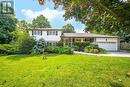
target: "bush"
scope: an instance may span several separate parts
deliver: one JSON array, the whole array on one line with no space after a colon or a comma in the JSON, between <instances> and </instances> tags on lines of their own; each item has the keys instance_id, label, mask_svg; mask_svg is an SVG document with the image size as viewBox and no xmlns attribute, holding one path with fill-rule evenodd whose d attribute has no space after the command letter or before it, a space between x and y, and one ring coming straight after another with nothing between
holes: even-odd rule
<instances>
[{"instance_id":1,"label":"bush","mask_svg":"<svg viewBox=\"0 0 130 87\"><path fill-rule=\"evenodd\" d=\"M126 75L128 77L130 77L130 71L128 71Z\"/></svg>"},{"instance_id":2,"label":"bush","mask_svg":"<svg viewBox=\"0 0 130 87\"><path fill-rule=\"evenodd\" d=\"M71 47L61 47L60 49L61 51L62 49L61 54L73 54L73 51Z\"/></svg>"},{"instance_id":3,"label":"bush","mask_svg":"<svg viewBox=\"0 0 130 87\"><path fill-rule=\"evenodd\" d=\"M48 46L45 50L45 52L51 53L64 54L72 54L73 52L73 50L69 47L64 47L52 46Z\"/></svg>"},{"instance_id":4,"label":"bush","mask_svg":"<svg viewBox=\"0 0 130 87\"><path fill-rule=\"evenodd\" d=\"M58 42L57 45L58 46L63 46L63 41L62 40Z\"/></svg>"},{"instance_id":5,"label":"bush","mask_svg":"<svg viewBox=\"0 0 130 87\"><path fill-rule=\"evenodd\" d=\"M95 54L99 53L99 50L97 49L91 49L87 52L93 53L97 53Z\"/></svg>"},{"instance_id":6,"label":"bush","mask_svg":"<svg viewBox=\"0 0 130 87\"><path fill-rule=\"evenodd\" d=\"M52 53L58 53L58 48L60 47L52 46L48 46L45 50L45 52Z\"/></svg>"},{"instance_id":7,"label":"bush","mask_svg":"<svg viewBox=\"0 0 130 87\"><path fill-rule=\"evenodd\" d=\"M79 46L73 45L72 48L73 50L78 51L79 51Z\"/></svg>"},{"instance_id":8,"label":"bush","mask_svg":"<svg viewBox=\"0 0 130 87\"><path fill-rule=\"evenodd\" d=\"M105 49L99 48L98 49L100 54L106 54L107 52Z\"/></svg>"},{"instance_id":9,"label":"bush","mask_svg":"<svg viewBox=\"0 0 130 87\"><path fill-rule=\"evenodd\" d=\"M124 87L123 83L121 82L123 81L113 80L110 82L111 87Z\"/></svg>"},{"instance_id":10,"label":"bush","mask_svg":"<svg viewBox=\"0 0 130 87\"><path fill-rule=\"evenodd\" d=\"M32 48L33 48L36 43L36 41L32 38L34 37L29 36L29 34L25 31L20 31L18 35L18 37L16 41L16 45L18 46L18 53L23 54L27 54L31 53Z\"/></svg>"},{"instance_id":11,"label":"bush","mask_svg":"<svg viewBox=\"0 0 130 87\"><path fill-rule=\"evenodd\" d=\"M0 54L4 55L7 54L5 55L16 54L18 51L17 46L12 44L0 44Z\"/></svg>"},{"instance_id":12,"label":"bush","mask_svg":"<svg viewBox=\"0 0 130 87\"><path fill-rule=\"evenodd\" d=\"M36 43L34 39L32 39L34 38L30 36L26 30L24 30L17 28L16 31L12 32L11 34L13 35L12 40L10 43L11 44L0 44L0 54L29 54Z\"/></svg>"},{"instance_id":13,"label":"bush","mask_svg":"<svg viewBox=\"0 0 130 87\"><path fill-rule=\"evenodd\" d=\"M44 52L46 45L45 40L42 38L38 40L36 44L33 48L31 54L40 54L44 53Z\"/></svg>"},{"instance_id":14,"label":"bush","mask_svg":"<svg viewBox=\"0 0 130 87\"><path fill-rule=\"evenodd\" d=\"M85 47L90 45L90 42L75 42L73 45L73 47L76 47L76 50L79 51L84 51L84 49Z\"/></svg>"},{"instance_id":15,"label":"bush","mask_svg":"<svg viewBox=\"0 0 130 87\"><path fill-rule=\"evenodd\" d=\"M94 53L98 54L99 53L104 54L108 52L104 49L98 47L98 45L91 44L93 45L86 46L84 51L88 53Z\"/></svg>"}]
</instances>

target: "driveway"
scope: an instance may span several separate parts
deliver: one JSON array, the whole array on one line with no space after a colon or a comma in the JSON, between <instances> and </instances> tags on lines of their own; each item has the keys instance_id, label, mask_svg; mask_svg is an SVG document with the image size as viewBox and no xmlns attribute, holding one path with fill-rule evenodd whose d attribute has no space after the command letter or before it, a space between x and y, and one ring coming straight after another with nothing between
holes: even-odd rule
<instances>
[{"instance_id":1,"label":"driveway","mask_svg":"<svg viewBox=\"0 0 130 87\"><path fill-rule=\"evenodd\" d=\"M108 54L98 54L88 53L82 52L74 51L74 54L79 54L88 55L101 56L106 56L119 57L129 57L130 59L130 53L126 52L127 51L114 52L108 52Z\"/></svg>"}]
</instances>

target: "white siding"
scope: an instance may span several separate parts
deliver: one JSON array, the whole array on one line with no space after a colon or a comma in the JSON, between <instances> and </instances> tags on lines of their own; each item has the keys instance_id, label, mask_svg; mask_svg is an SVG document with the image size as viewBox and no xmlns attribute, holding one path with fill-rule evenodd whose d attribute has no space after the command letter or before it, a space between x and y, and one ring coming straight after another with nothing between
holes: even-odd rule
<instances>
[{"instance_id":1,"label":"white siding","mask_svg":"<svg viewBox=\"0 0 130 87\"><path fill-rule=\"evenodd\" d=\"M96 42L118 42L118 38L96 38Z\"/></svg>"},{"instance_id":2,"label":"white siding","mask_svg":"<svg viewBox=\"0 0 130 87\"><path fill-rule=\"evenodd\" d=\"M118 38L97 38L95 39L96 45L97 43L99 47L105 49L109 51L117 51L118 49L119 41L118 43Z\"/></svg>"},{"instance_id":3,"label":"white siding","mask_svg":"<svg viewBox=\"0 0 130 87\"><path fill-rule=\"evenodd\" d=\"M32 36L32 31L29 31L29 35Z\"/></svg>"},{"instance_id":4,"label":"white siding","mask_svg":"<svg viewBox=\"0 0 130 87\"><path fill-rule=\"evenodd\" d=\"M58 35L47 35L47 31L42 31L42 36L40 35L32 35L32 33L31 29L29 32L30 36L33 36L36 40L40 40L38 39L42 38L46 41L52 41L57 42L61 40L61 36L62 32L61 31L57 31L58 33Z\"/></svg>"}]
</instances>

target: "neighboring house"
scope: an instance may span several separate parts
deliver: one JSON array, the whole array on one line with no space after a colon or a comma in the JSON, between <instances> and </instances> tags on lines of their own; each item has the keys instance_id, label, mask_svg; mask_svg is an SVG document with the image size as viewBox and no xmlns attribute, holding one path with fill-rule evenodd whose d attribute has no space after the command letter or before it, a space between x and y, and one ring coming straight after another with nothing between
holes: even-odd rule
<instances>
[{"instance_id":1,"label":"neighboring house","mask_svg":"<svg viewBox=\"0 0 130 87\"><path fill-rule=\"evenodd\" d=\"M38 28L36 29L28 29L29 31L30 36L32 36L37 40L41 38L42 38L46 41L47 45L52 46L56 46L59 41L62 40L64 44L65 45L72 46L74 42L90 42L94 44L96 44L101 48L105 49L109 51L115 51L119 50L120 46L120 44L119 37L117 36L100 35L99 35L87 33L63 33L62 35L62 29L58 29L46 28Z\"/></svg>"}]
</instances>

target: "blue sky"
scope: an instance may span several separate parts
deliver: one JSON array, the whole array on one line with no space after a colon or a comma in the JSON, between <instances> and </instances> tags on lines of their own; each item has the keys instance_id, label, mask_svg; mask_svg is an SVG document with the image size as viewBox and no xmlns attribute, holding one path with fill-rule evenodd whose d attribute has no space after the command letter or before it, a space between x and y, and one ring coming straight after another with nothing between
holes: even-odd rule
<instances>
[{"instance_id":1,"label":"blue sky","mask_svg":"<svg viewBox=\"0 0 130 87\"><path fill-rule=\"evenodd\" d=\"M15 4L15 8L16 16L19 20L23 20L23 19L31 23L32 19L37 17L38 15L43 14L50 22L53 28L62 28L62 26L68 23L72 24L75 28L76 31L79 32L83 32L84 26L85 28L84 24L80 23L81 22L77 22L73 19L65 21L64 22L64 18L61 16L64 14L64 10L61 9L63 8L58 7L60 8L55 10L54 7L54 5L51 1L51 3L47 1L45 5L41 6L41 4L40 6L37 0L14 0Z\"/></svg>"}]
</instances>

